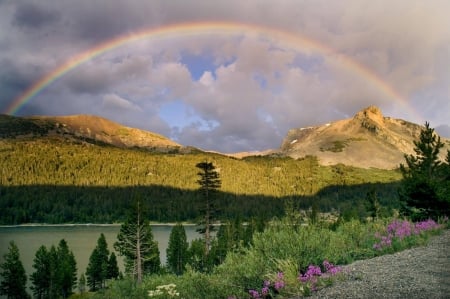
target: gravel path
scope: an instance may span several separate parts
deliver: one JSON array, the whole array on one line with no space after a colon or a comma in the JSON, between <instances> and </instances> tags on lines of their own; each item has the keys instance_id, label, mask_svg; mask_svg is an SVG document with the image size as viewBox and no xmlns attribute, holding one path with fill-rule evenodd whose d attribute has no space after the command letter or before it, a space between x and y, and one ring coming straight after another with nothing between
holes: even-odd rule
<instances>
[{"instance_id":1,"label":"gravel path","mask_svg":"<svg viewBox=\"0 0 450 299\"><path fill-rule=\"evenodd\" d=\"M332 286L320 290L309 298L407 298L450 298L450 230L446 230L441 235L432 237L427 246L419 247L392 254L355 262L344 267L347 272L345 281L336 281Z\"/></svg>"}]
</instances>

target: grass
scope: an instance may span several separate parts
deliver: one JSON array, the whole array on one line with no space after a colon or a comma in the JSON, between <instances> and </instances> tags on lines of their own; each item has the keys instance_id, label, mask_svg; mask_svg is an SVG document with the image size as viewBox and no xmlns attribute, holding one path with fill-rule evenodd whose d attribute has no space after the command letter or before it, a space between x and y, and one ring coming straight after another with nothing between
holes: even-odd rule
<instances>
[{"instance_id":1,"label":"grass","mask_svg":"<svg viewBox=\"0 0 450 299\"><path fill-rule=\"evenodd\" d=\"M254 235L252 247L228 254L225 262L209 274L201 273L189 269L184 275L178 276L171 274L152 275L146 276L141 286L135 287L128 279L112 282L109 289L94 294L88 293L75 298L151 298L173 298L269 298L268 296L279 298L287 298L307 295L319 288L332 284L339 277L339 265L347 264L356 260L369 258L425 244L430 236L439 233L448 223L439 225L431 221L414 224L407 220L387 218L364 223L354 220L334 226L324 223L313 225L295 225L286 218L273 222L264 232ZM174 292L156 292L165 289L169 284ZM380 245L382 239L391 241Z\"/></svg>"}]
</instances>

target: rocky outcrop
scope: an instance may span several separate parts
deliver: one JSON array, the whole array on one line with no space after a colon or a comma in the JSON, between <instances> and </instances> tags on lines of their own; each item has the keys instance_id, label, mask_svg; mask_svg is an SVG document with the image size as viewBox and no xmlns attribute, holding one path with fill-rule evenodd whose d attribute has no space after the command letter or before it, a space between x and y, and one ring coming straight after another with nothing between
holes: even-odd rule
<instances>
[{"instance_id":1,"label":"rocky outcrop","mask_svg":"<svg viewBox=\"0 0 450 299\"><path fill-rule=\"evenodd\" d=\"M399 164L404 162L404 154L414 154L414 143L419 137L422 126L398 119L383 116L381 110L375 106L370 106L354 114L353 118L337 121L319 126L293 129L289 131L280 148L280 152L294 158L298 158L308 155L316 155L322 165L333 165L339 163L366 168L370 167L388 169L398 168ZM446 146L441 152L443 159L447 149L450 149L450 141L443 139Z\"/></svg>"}]
</instances>

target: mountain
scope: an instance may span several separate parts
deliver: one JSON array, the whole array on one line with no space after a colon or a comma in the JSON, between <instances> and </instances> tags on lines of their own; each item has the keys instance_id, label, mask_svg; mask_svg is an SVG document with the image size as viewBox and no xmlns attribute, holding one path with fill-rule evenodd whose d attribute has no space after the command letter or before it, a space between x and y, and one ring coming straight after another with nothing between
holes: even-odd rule
<instances>
[{"instance_id":1,"label":"mountain","mask_svg":"<svg viewBox=\"0 0 450 299\"><path fill-rule=\"evenodd\" d=\"M367 168L393 169L398 167L400 163L405 163L404 154L414 154L414 143L419 137L422 126L404 120L385 117L377 106L370 106L357 113L353 118L336 121L319 126L291 129L283 141L279 153L295 158L303 157L307 155L317 156L321 165L333 165L341 163L346 165ZM450 139L440 138L446 146L440 151L442 160L450 148Z\"/></svg>"},{"instance_id":2,"label":"mountain","mask_svg":"<svg viewBox=\"0 0 450 299\"><path fill-rule=\"evenodd\" d=\"M16 138L38 136L59 137L67 139L73 139L88 143L105 144L123 148L140 148L162 152L167 152L180 149L181 145L161 135L155 133L124 126L101 117L89 115L50 116L17 117L5 115L0 115L0 138Z\"/></svg>"},{"instance_id":3,"label":"mountain","mask_svg":"<svg viewBox=\"0 0 450 299\"><path fill-rule=\"evenodd\" d=\"M230 154L214 153L240 159L251 156L287 156L296 159L308 156L316 156L320 164L325 166L338 164L366 168L393 169L398 168L399 164L405 162L404 154L414 154L414 141L418 139L423 126L399 119L384 116L379 108L375 106L370 106L355 114L353 118L341 120L321 125L289 130L281 145L280 149L257 152L246 152ZM109 145L121 148L138 148L165 153L173 152L188 153L201 150L190 147L185 147L161 135L155 133L124 126L101 117L88 115L15 117L6 115L0 115L0 138L11 138L48 137L74 140L78 142ZM450 147L450 139L440 138L445 145L440 153L443 160Z\"/></svg>"}]
</instances>

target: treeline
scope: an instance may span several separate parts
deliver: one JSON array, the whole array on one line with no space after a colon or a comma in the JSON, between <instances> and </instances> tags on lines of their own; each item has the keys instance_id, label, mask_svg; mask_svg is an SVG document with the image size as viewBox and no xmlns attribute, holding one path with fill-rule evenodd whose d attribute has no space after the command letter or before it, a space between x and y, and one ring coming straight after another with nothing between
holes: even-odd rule
<instances>
[{"instance_id":1,"label":"treeline","mask_svg":"<svg viewBox=\"0 0 450 299\"><path fill-rule=\"evenodd\" d=\"M160 222L195 221L201 216L200 209L201 203L198 192L194 190L184 190L161 186L135 187L81 187L45 185L41 186L2 187L0 205L0 224L43 223L111 223L122 222L126 216L126 212L130 207L132 194L136 194L142 201L148 211L149 218L153 221ZM378 183L347 186L329 186L312 196L299 196L275 197L260 195L238 195L230 193L218 192L217 197L218 218L224 221L238 216L245 220L255 217L266 219L283 216L286 201L294 202L296 208L308 210L313 205L323 212L334 211L345 211L363 219L368 212L367 201L367 194L373 191L388 215L391 208L399 208L399 202L397 193L398 183L386 184Z\"/></svg>"},{"instance_id":2,"label":"treeline","mask_svg":"<svg viewBox=\"0 0 450 299\"><path fill-rule=\"evenodd\" d=\"M48 250L43 244L36 252L33 265L35 271L29 276L32 284L31 288L35 298L68 298L72 293L77 281L77 264L73 253L70 249L66 241L62 239L56 248L53 244ZM6 295L7 298L22 298L24 299L31 298L26 290L26 286L27 276L21 261L19 250L14 241L10 241L7 252L4 256L5 263L0 264L0 277L2 278L0 284L0 295Z\"/></svg>"},{"instance_id":3,"label":"treeline","mask_svg":"<svg viewBox=\"0 0 450 299\"><path fill-rule=\"evenodd\" d=\"M374 189L380 201L395 206L397 182L402 175L397 171L362 169L340 165L328 167L320 166L315 156L296 160L285 157L251 157L240 160L216 154L203 153L179 154L157 154L141 150L120 149L108 146L100 146L58 138L4 140L0 142L0 224L17 224L31 222L62 223L84 222L107 223L123 221L132 193L137 193L148 206L149 215L152 220L161 222L195 220L198 216L197 204L199 199L196 164L207 160L213 162L220 174L222 183L218 198L220 213L219 218L228 219L240 214L245 220L255 216L282 216L285 199L293 199L299 206L309 208L314 201L322 210L340 209L345 202L354 207L354 201L360 201L362 206L368 191Z\"/></svg>"},{"instance_id":4,"label":"treeline","mask_svg":"<svg viewBox=\"0 0 450 299\"><path fill-rule=\"evenodd\" d=\"M6 115L0 115L0 138L14 138L21 135L44 136L51 130L55 128L55 123L50 121L37 119L27 119Z\"/></svg>"},{"instance_id":5,"label":"treeline","mask_svg":"<svg viewBox=\"0 0 450 299\"><path fill-rule=\"evenodd\" d=\"M140 225L136 222L135 214L131 213L122 226L113 247L124 258L125 266L125 273L120 273L115 252L109 250L104 234L100 234L96 246L90 254L88 266L77 279L77 262L74 255L67 242L63 238L59 241L58 246L53 245L49 247L43 245L38 248L33 259L33 273L26 273L21 260L19 249L14 241L10 241L7 253L3 256L4 260L0 265L0 295L5 295L9 298L31 298L27 291L27 281L31 281L31 289L34 298L69 298L77 288L81 296L88 291L93 292L104 290L115 280L135 277L136 263L137 258L142 261L142 271L141 276L155 274L166 275L170 273L181 275L186 271L187 267L202 272L209 272L216 266L224 262L227 253L243 250L251 244L254 232L262 232L266 224L259 220L251 221L244 226L238 217L233 223L225 223L220 226L215 238L211 241L211 253L204 259L204 241L200 238L188 243L184 226L179 223L173 227L169 237L169 243L166 250L167 258L167 266L161 264L160 253L148 221L144 220ZM142 257L136 255L137 249L142 253ZM136 236L142 237L141 242L137 242Z\"/></svg>"}]
</instances>

